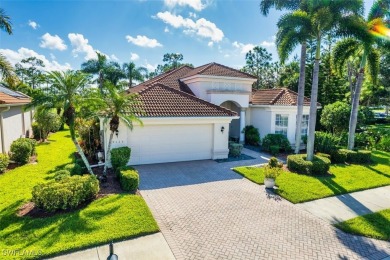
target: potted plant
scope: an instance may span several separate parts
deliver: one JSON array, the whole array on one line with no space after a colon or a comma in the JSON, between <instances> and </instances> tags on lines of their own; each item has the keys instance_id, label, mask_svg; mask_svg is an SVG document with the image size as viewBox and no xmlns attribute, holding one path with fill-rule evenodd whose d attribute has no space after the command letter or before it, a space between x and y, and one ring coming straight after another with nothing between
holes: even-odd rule
<instances>
[{"instance_id":1,"label":"potted plant","mask_svg":"<svg viewBox=\"0 0 390 260\"><path fill-rule=\"evenodd\" d=\"M277 177L281 174L281 168L277 167L264 166L264 177L265 175L264 183L266 188L273 188L275 185L275 181Z\"/></svg>"}]
</instances>

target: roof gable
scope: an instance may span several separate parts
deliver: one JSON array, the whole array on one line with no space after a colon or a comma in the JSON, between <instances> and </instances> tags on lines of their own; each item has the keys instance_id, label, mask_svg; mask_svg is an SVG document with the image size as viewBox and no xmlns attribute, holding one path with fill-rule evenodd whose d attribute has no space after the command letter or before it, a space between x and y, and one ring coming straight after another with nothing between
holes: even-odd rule
<instances>
[{"instance_id":1,"label":"roof gable","mask_svg":"<svg viewBox=\"0 0 390 260\"><path fill-rule=\"evenodd\" d=\"M237 116L236 112L230 110L210 103L185 92L160 84L156 84L143 88L144 89L132 93L138 93L140 102L132 108L138 117L143 117L226 117Z\"/></svg>"},{"instance_id":2,"label":"roof gable","mask_svg":"<svg viewBox=\"0 0 390 260\"><path fill-rule=\"evenodd\" d=\"M31 98L26 95L22 93L16 91L10 90L12 89L7 88L0 84L0 104L26 104L31 102Z\"/></svg>"},{"instance_id":3,"label":"roof gable","mask_svg":"<svg viewBox=\"0 0 390 260\"><path fill-rule=\"evenodd\" d=\"M251 103L254 105L270 105L291 106L296 106L297 104L297 100L298 94L295 92L291 90L284 88L279 88L277 89L264 89L253 92L252 97ZM304 97L304 106L310 106L310 99L306 97Z\"/></svg>"},{"instance_id":4,"label":"roof gable","mask_svg":"<svg viewBox=\"0 0 390 260\"><path fill-rule=\"evenodd\" d=\"M185 78L197 75L222 76L225 77L248 78L251 79L256 79L256 77L247 73L228 67L214 62L195 68L192 70L186 75L182 78Z\"/></svg>"}]
</instances>

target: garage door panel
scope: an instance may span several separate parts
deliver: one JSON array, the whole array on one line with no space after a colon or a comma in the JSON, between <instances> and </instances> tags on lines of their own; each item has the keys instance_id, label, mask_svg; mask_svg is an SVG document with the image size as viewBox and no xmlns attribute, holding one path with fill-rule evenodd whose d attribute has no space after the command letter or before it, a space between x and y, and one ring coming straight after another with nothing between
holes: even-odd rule
<instances>
[{"instance_id":1,"label":"garage door panel","mask_svg":"<svg viewBox=\"0 0 390 260\"><path fill-rule=\"evenodd\" d=\"M142 164L168 162L193 160L210 159L212 155L213 133L213 124L208 124L206 125L166 125L146 126L134 129L134 131L130 132L128 137L130 146L132 149L131 164Z\"/></svg>"}]
</instances>

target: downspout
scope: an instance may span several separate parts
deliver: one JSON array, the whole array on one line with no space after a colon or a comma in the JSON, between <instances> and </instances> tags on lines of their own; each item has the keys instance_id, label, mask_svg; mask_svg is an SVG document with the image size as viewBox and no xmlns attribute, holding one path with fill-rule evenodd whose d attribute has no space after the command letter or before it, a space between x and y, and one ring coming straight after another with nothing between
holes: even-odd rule
<instances>
[{"instance_id":1,"label":"downspout","mask_svg":"<svg viewBox=\"0 0 390 260\"><path fill-rule=\"evenodd\" d=\"M3 120L3 115L2 113L10 110L10 106L5 106L7 107L0 107L0 132L1 138L0 136L1 140L1 153L6 153L5 150L6 150L5 148L4 137Z\"/></svg>"}]
</instances>

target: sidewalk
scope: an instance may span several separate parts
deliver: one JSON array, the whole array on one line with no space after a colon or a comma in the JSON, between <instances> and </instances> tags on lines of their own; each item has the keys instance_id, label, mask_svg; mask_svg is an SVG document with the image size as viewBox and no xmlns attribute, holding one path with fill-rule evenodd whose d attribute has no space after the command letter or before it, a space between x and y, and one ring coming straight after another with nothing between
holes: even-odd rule
<instances>
[{"instance_id":1,"label":"sidewalk","mask_svg":"<svg viewBox=\"0 0 390 260\"><path fill-rule=\"evenodd\" d=\"M120 242L114 243L114 252L118 257L120 259L128 259L147 260L151 259L166 260L174 260L175 258L173 254L161 232L159 233L145 236ZM51 259L56 260L68 260L72 259L95 260L106 259L109 255L109 244L101 246L92 248L61 256L53 258Z\"/></svg>"},{"instance_id":2,"label":"sidewalk","mask_svg":"<svg viewBox=\"0 0 390 260\"><path fill-rule=\"evenodd\" d=\"M340 222L362 215L371 213L390 208L390 186L376 188L362 191L331 197L316 200L295 205L327 221L332 224Z\"/></svg>"}]
</instances>

